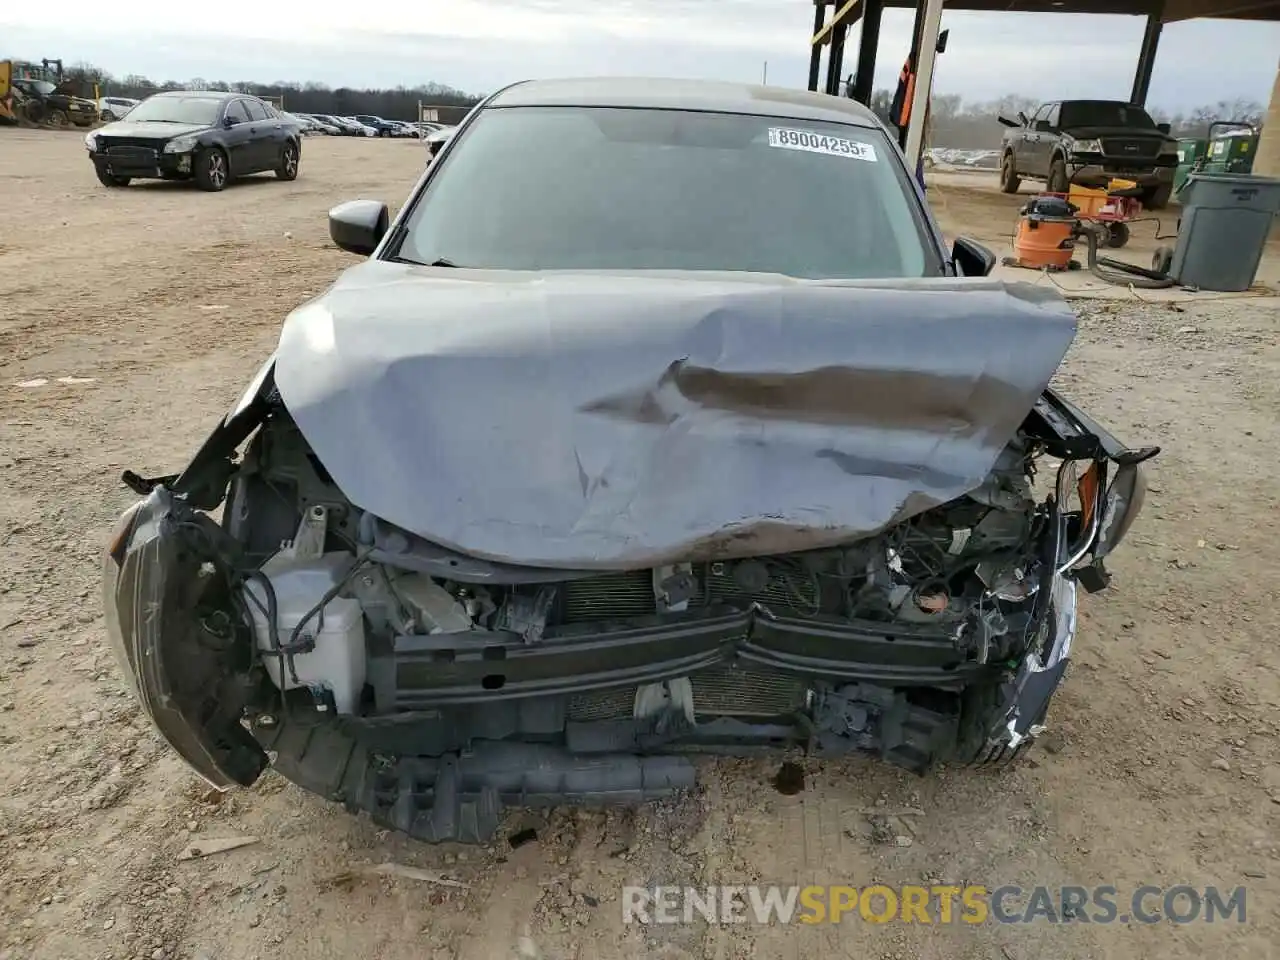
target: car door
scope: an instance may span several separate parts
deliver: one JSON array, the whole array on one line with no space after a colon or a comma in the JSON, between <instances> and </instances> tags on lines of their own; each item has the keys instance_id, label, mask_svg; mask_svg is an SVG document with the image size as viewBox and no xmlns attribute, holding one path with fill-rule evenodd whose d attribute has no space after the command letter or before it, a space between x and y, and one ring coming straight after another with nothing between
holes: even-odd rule
<instances>
[{"instance_id":1,"label":"car door","mask_svg":"<svg viewBox=\"0 0 1280 960\"><path fill-rule=\"evenodd\" d=\"M244 104L250 118L250 144L249 148L254 172L273 169L277 162L283 122L269 115L267 106L260 100L245 97Z\"/></svg>"},{"instance_id":2,"label":"car door","mask_svg":"<svg viewBox=\"0 0 1280 960\"><path fill-rule=\"evenodd\" d=\"M1039 167L1043 169L1043 175L1048 176L1053 156L1061 138L1060 123L1061 103L1048 104L1049 109L1043 121L1048 128L1040 134L1037 155Z\"/></svg>"},{"instance_id":3,"label":"car door","mask_svg":"<svg viewBox=\"0 0 1280 960\"><path fill-rule=\"evenodd\" d=\"M1048 162L1045 150L1045 141L1048 135L1047 130L1048 116L1054 104L1043 104L1031 118L1024 143L1024 153L1019 162L1020 170L1033 177L1047 177Z\"/></svg>"},{"instance_id":4,"label":"car door","mask_svg":"<svg viewBox=\"0 0 1280 960\"><path fill-rule=\"evenodd\" d=\"M232 171L237 176L253 172L255 168L251 148L251 121L243 99L230 100L224 111L224 138Z\"/></svg>"}]
</instances>

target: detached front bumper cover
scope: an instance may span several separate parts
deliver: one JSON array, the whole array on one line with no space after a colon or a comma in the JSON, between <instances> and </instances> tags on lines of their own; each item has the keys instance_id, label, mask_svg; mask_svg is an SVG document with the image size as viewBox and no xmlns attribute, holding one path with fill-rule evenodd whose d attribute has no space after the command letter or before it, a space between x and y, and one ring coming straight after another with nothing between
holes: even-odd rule
<instances>
[{"instance_id":1,"label":"detached front bumper cover","mask_svg":"<svg viewBox=\"0 0 1280 960\"><path fill-rule=\"evenodd\" d=\"M268 765L268 757L240 721L243 701L238 691L208 680L225 674L216 661L231 654L229 649L219 649L219 625L201 620L200 596L216 587L215 571L189 548L191 531L206 525L217 532L217 526L176 499L165 487L158 487L121 517L104 561L104 608L108 634L117 660L128 684L166 742L212 786L251 785Z\"/></svg>"}]
</instances>

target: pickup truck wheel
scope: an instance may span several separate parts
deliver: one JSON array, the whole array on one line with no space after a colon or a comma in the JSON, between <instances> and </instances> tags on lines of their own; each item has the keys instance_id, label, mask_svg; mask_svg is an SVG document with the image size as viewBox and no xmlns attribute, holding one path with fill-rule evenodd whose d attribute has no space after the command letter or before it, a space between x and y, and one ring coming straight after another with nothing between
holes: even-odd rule
<instances>
[{"instance_id":1,"label":"pickup truck wheel","mask_svg":"<svg viewBox=\"0 0 1280 960\"><path fill-rule=\"evenodd\" d=\"M71 122L67 112L59 109L50 110L49 118L50 122L56 127L63 128L70 126Z\"/></svg>"},{"instance_id":2,"label":"pickup truck wheel","mask_svg":"<svg viewBox=\"0 0 1280 960\"><path fill-rule=\"evenodd\" d=\"M1047 183L1047 189L1048 193L1068 194L1070 183L1067 173L1065 160L1060 155L1054 157L1050 165Z\"/></svg>"},{"instance_id":3,"label":"pickup truck wheel","mask_svg":"<svg viewBox=\"0 0 1280 960\"><path fill-rule=\"evenodd\" d=\"M1143 192L1141 200L1144 207L1151 210L1161 210L1167 208L1172 196L1172 184L1163 184Z\"/></svg>"},{"instance_id":4,"label":"pickup truck wheel","mask_svg":"<svg viewBox=\"0 0 1280 960\"><path fill-rule=\"evenodd\" d=\"M1006 152L1002 158L1000 172L1000 188L1003 193L1010 194L1017 193L1021 183L1021 179L1017 173L1015 159L1012 152Z\"/></svg>"}]
</instances>

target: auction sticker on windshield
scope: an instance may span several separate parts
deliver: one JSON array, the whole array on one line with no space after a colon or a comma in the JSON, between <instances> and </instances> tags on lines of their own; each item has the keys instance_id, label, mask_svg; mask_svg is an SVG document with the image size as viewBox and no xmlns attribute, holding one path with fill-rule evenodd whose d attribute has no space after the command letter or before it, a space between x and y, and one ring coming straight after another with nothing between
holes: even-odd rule
<instances>
[{"instance_id":1,"label":"auction sticker on windshield","mask_svg":"<svg viewBox=\"0 0 1280 960\"><path fill-rule=\"evenodd\" d=\"M853 140L800 130L781 128L768 128L768 142L770 147L811 152L856 159L873 162L877 161L876 153L873 145Z\"/></svg>"}]
</instances>

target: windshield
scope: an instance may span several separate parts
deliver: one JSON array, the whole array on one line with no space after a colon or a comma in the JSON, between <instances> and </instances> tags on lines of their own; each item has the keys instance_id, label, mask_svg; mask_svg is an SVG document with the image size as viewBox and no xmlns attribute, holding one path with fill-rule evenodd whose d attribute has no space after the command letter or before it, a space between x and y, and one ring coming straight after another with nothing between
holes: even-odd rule
<instances>
[{"instance_id":1,"label":"windshield","mask_svg":"<svg viewBox=\"0 0 1280 960\"><path fill-rule=\"evenodd\" d=\"M26 82L32 90L42 96L47 96L55 92L57 86L51 82L43 80L30 80Z\"/></svg>"},{"instance_id":2,"label":"windshield","mask_svg":"<svg viewBox=\"0 0 1280 960\"><path fill-rule=\"evenodd\" d=\"M1059 126L1064 129L1084 127L1117 127L1155 129L1154 121L1144 109L1130 104L1112 101L1074 101L1062 103Z\"/></svg>"},{"instance_id":3,"label":"windshield","mask_svg":"<svg viewBox=\"0 0 1280 960\"><path fill-rule=\"evenodd\" d=\"M462 267L523 270L571 269L737 271L777 273L804 278L899 278L940 272L940 265L930 251L903 168L880 130L845 125L704 112L610 108L528 107L487 109L463 134L409 216L398 256L427 265L441 259ZM555 145L552 149L528 150L533 143Z\"/></svg>"},{"instance_id":4,"label":"windshield","mask_svg":"<svg viewBox=\"0 0 1280 960\"><path fill-rule=\"evenodd\" d=\"M212 125L216 122L221 104L220 99L195 97L167 96L156 96L143 101L131 110L129 116L130 121L139 122L174 122L188 124Z\"/></svg>"}]
</instances>

